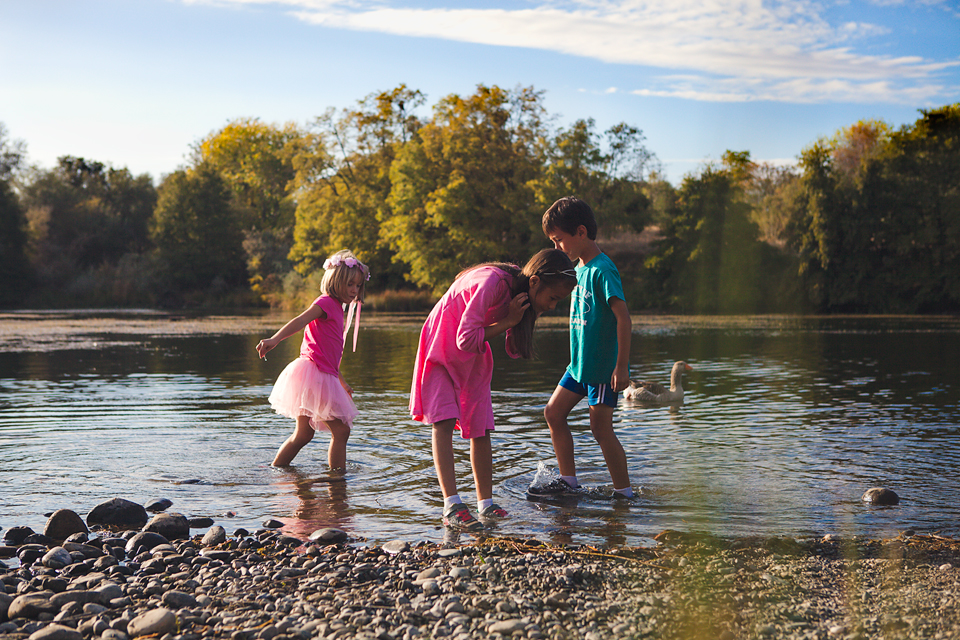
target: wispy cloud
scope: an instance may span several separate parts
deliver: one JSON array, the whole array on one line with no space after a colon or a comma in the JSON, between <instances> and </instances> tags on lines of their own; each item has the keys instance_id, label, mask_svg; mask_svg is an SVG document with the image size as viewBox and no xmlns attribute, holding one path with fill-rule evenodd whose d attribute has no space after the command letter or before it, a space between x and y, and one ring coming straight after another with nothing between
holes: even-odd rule
<instances>
[{"instance_id":1,"label":"wispy cloud","mask_svg":"<svg viewBox=\"0 0 960 640\"><path fill-rule=\"evenodd\" d=\"M832 25L823 17L820 3L810 0L575 0L548 3L534 0L518 5L523 8L473 8L462 2L439 8L413 6L413 0L205 0L220 5L271 5L280 7L301 21L328 27L415 37L435 38L489 45L532 48L662 71L646 87L622 87L617 91L709 101L864 102L923 104L951 92L944 85L943 72L960 65L960 60L931 60L916 56L897 57L859 53L855 45L860 41L885 35L890 29L869 23L846 22Z\"/></svg>"}]
</instances>

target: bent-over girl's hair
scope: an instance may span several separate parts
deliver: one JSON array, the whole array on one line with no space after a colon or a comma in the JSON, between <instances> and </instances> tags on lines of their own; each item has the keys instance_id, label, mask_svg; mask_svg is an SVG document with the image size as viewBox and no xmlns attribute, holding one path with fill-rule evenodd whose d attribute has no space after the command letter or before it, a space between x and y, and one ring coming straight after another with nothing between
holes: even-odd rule
<instances>
[{"instance_id":1,"label":"bent-over girl's hair","mask_svg":"<svg viewBox=\"0 0 960 640\"><path fill-rule=\"evenodd\" d=\"M529 259L522 269L516 265L508 263L494 262L479 264L468 268L458 274L457 279L469 271L486 266L492 266L510 274L513 278L511 297L530 291L530 277L537 276L546 286L567 285L572 289L576 284L576 274L574 265L563 251L556 249L544 249ZM520 322L511 331L514 351L522 358L529 359L533 358L533 334L537 318L536 313L530 304Z\"/></svg>"},{"instance_id":2,"label":"bent-over girl's hair","mask_svg":"<svg viewBox=\"0 0 960 640\"><path fill-rule=\"evenodd\" d=\"M356 273L360 274L360 286L357 301L362 303L364 299L366 281L369 279L369 268L357 259L350 250L341 250L330 256L324 263L325 272L322 279L320 287L321 293L331 296L342 303L347 302L346 288L352 274Z\"/></svg>"}]
</instances>

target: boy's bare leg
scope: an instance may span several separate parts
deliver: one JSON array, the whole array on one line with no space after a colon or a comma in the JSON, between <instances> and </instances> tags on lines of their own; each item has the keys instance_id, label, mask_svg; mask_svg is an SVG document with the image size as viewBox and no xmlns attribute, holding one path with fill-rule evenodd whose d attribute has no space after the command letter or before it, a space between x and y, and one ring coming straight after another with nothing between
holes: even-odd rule
<instances>
[{"instance_id":1,"label":"boy's bare leg","mask_svg":"<svg viewBox=\"0 0 960 640\"><path fill-rule=\"evenodd\" d=\"M456 418L435 423L432 429L432 448L435 467L440 487L445 498L457 495L456 476L455 472L452 439Z\"/></svg>"},{"instance_id":2,"label":"boy's bare leg","mask_svg":"<svg viewBox=\"0 0 960 640\"><path fill-rule=\"evenodd\" d=\"M492 498L492 460L491 439L489 433L481 437L471 438L470 443L471 463L472 465L478 501Z\"/></svg>"},{"instance_id":3,"label":"boy's bare leg","mask_svg":"<svg viewBox=\"0 0 960 640\"><path fill-rule=\"evenodd\" d=\"M584 397L558 385L545 408L544 415L550 430L551 438L559 466L560 476L576 476L576 468L574 456L574 445L567 419L572 410Z\"/></svg>"},{"instance_id":4,"label":"boy's bare leg","mask_svg":"<svg viewBox=\"0 0 960 640\"><path fill-rule=\"evenodd\" d=\"M613 408L603 404L599 404L589 407L591 430L600 446L615 489L622 489L630 486L630 483L625 453L623 448L613 429L612 420Z\"/></svg>"}]
</instances>

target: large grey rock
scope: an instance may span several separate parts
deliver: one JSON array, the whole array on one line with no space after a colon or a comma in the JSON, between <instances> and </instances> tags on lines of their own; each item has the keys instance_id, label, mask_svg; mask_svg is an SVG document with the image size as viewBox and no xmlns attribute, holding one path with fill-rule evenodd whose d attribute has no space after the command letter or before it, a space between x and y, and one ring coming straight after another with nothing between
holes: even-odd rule
<instances>
[{"instance_id":1,"label":"large grey rock","mask_svg":"<svg viewBox=\"0 0 960 640\"><path fill-rule=\"evenodd\" d=\"M44 528L43 534L56 541L60 542L65 540L70 536L79 533L88 534L88 529L83 520L77 513L69 509L60 509L51 514Z\"/></svg>"},{"instance_id":2,"label":"large grey rock","mask_svg":"<svg viewBox=\"0 0 960 640\"><path fill-rule=\"evenodd\" d=\"M143 529L144 532L152 532L157 533L163 536L168 540L185 539L190 537L190 530L189 523L186 517L178 513L171 512L169 513L161 513L154 516Z\"/></svg>"},{"instance_id":3,"label":"large grey rock","mask_svg":"<svg viewBox=\"0 0 960 640\"><path fill-rule=\"evenodd\" d=\"M175 633L177 626L177 619L174 613L165 608L158 608L139 615L129 622L127 626L127 631L128 635L135 638L142 636L153 635L162 636L168 633Z\"/></svg>"},{"instance_id":4,"label":"large grey rock","mask_svg":"<svg viewBox=\"0 0 960 640\"><path fill-rule=\"evenodd\" d=\"M68 603L75 602L81 605L92 603L102 602L100 595L96 591L88 590L68 590L54 595L49 599L52 607L57 610L59 610Z\"/></svg>"},{"instance_id":5,"label":"large grey rock","mask_svg":"<svg viewBox=\"0 0 960 640\"><path fill-rule=\"evenodd\" d=\"M147 512L142 505L120 498L115 498L94 507L87 516L86 520L87 526L100 525L110 527L140 528L144 526L148 520Z\"/></svg>"},{"instance_id":6,"label":"large grey rock","mask_svg":"<svg viewBox=\"0 0 960 640\"><path fill-rule=\"evenodd\" d=\"M386 543L381 547L387 554L393 555L405 552L410 549L409 543L403 540L394 540Z\"/></svg>"},{"instance_id":7,"label":"large grey rock","mask_svg":"<svg viewBox=\"0 0 960 640\"><path fill-rule=\"evenodd\" d=\"M0 621L7 620L7 613L10 605L14 599L14 597L10 595L0 591Z\"/></svg>"},{"instance_id":8,"label":"large grey rock","mask_svg":"<svg viewBox=\"0 0 960 640\"><path fill-rule=\"evenodd\" d=\"M105 555L105 552L101 548L85 544L73 542L63 542L62 547L71 553L78 552L82 554L86 559L95 558Z\"/></svg>"}]
</instances>

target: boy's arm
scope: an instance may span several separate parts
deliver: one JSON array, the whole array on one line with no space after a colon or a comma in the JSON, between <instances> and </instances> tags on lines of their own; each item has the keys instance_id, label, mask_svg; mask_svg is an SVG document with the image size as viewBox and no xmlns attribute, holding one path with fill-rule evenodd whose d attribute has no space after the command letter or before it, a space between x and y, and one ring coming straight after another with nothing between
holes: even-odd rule
<instances>
[{"instance_id":1,"label":"boy's arm","mask_svg":"<svg viewBox=\"0 0 960 640\"><path fill-rule=\"evenodd\" d=\"M629 377L628 366L631 342L632 328L628 307L623 299L614 297L609 300L610 307L617 321L617 331L618 349L617 362L611 380L611 386L616 393L625 389L629 384Z\"/></svg>"}]
</instances>

